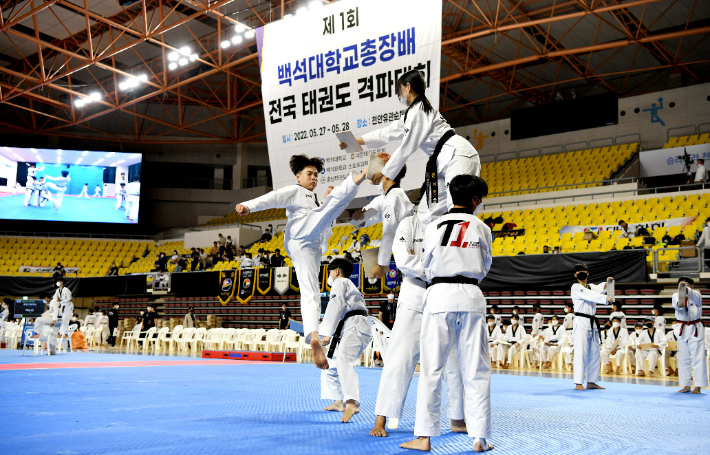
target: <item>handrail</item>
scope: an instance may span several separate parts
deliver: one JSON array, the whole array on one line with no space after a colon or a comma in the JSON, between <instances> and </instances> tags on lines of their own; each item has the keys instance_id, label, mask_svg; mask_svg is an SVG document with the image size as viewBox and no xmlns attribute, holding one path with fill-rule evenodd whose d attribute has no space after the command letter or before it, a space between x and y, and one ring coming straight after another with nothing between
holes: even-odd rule
<instances>
[{"instance_id":1,"label":"handrail","mask_svg":"<svg viewBox=\"0 0 710 455\"><path fill-rule=\"evenodd\" d=\"M697 135L698 134L703 134L706 132L710 132L710 123L702 123L698 125ZM709 127L705 130L701 127Z\"/></svg>"},{"instance_id":2,"label":"handrail","mask_svg":"<svg viewBox=\"0 0 710 455\"><path fill-rule=\"evenodd\" d=\"M542 147L540 148L541 154L542 155L550 155L560 153L565 153L564 147L565 146L557 144L559 145L554 145ZM555 149L553 148L558 148L561 150L558 152L554 152L546 153L546 150L551 149Z\"/></svg>"},{"instance_id":3,"label":"handrail","mask_svg":"<svg viewBox=\"0 0 710 455\"><path fill-rule=\"evenodd\" d=\"M630 134L616 136L614 142L615 140L615 145L619 145L622 143L631 143L635 142L639 144L641 143L641 138L640 133L632 133ZM620 138L624 138L627 137L637 137L637 141L622 142L618 139Z\"/></svg>"},{"instance_id":4,"label":"handrail","mask_svg":"<svg viewBox=\"0 0 710 455\"><path fill-rule=\"evenodd\" d=\"M551 190L558 188L570 187L575 186L600 183L604 185L611 185L620 183L622 181L630 180L624 183L634 183L640 180L636 177L624 177L626 178L613 179L589 182L581 182L577 183L553 186L531 188L498 192L493 193L489 193L489 196L494 195L498 195L508 193L517 193L525 191L532 191L537 192L537 190L542 190L546 189Z\"/></svg>"},{"instance_id":5,"label":"handrail","mask_svg":"<svg viewBox=\"0 0 710 455\"><path fill-rule=\"evenodd\" d=\"M692 128L693 132L692 134L697 134L697 126L695 125L687 125L685 126L669 128L667 131L667 142L670 140L671 136L671 131L678 130L682 130L688 128ZM677 134L673 136L678 136Z\"/></svg>"},{"instance_id":6,"label":"handrail","mask_svg":"<svg viewBox=\"0 0 710 455\"><path fill-rule=\"evenodd\" d=\"M633 195L638 196L643 192L648 192L648 195L668 192L663 190L687 191L695 189L710 189L710 183L706 182L700 182L702 183L684 184L652 188L641 188L621 190L590 194L570 195L561 195L553 197L526 200L522 201L502 202L493 202L494 200L487 199L486 206L499 205L502 210L502 205L519 207L521 204L530 205L537 205L542 201L553 201L558 199L562 199L569 202L573 202L581 197L585 201L593 200L602 196L606 196L618 194L626 194L633 193Z\"/></svg>"},{"instance_id":7,"label":"handrail","mask_svg":"<svg viewBox=\"0 0 710 455\"><path fill-rule=\"evenodd\" d=\"M705 267L703 255L700 250L697 246L686 246L684 247L668 247L660 248L653 250L654 260L654 273L660 273L659 266L661 262L666 262L670 263L678 261L673 259L663 261L659 261L659 251L673 251L696 250L696 258L698 259L698 263L697 270L688 270L688 272L697 273L704 272ZM667 271L662 273L670 273L670 270Z\"/></svg>"},{"instance_id":8,"label":"handrail","mask_svg":"<svg viewBox=\"0 0 710 455\"><path fill-rule=\"evenodd\" d=\"M539 148L531 148L529 149L525 149L518 152L518 154L519 158L523 158L541 156L541 153ZM535 154L531 154L528 156L522 156L522 154L527 152L531 152L533 151L537 152Z\"/></svg>"},{"instance_id":9,"label":"handrail","mask_svg":"<svg viewBox=\"0 0 710 455\"><path fill-rule=\"evenodd\" d=\"M589 148L588 145L588 141L577 141L579 142L568 143L563 146L563 148L564 152L582 150ZM578 144L584 144L584 147L580 149L581 148L570 148L568 151L568 146L576 145L580 145Z\"/></svg>"},{"instance_id":10,"label":"handrail","mask_svg":"<svg viewBox=\"0 0 710 455\"><path fill-rule=\"evenodd\" d=\"M200 231L206 231L224 229L224 227L229 225L220 224L222 225L209 225L191 226L186 228L188 232L191 231L199 232ZM261 226L245 223L233 223L233 225L237 225L241 227L248 227L249 229L262 231L263 228Z\"/></svg>"},{"instance_id":11,"label":"handrail","mask_svg":"<svg viewBox=\"0 0 710 455\"><path fill-rule=\"evenodd\" d=\"M610 137L605 137L607 138L602 138L591 140L589 142L589 147L593 149L593 148L597 148L597 146L592 144L597 142L609 140L612 143L608 146L614 146L614 138ZM608 145L601 145L603 147Z\"/></svg>"},{"instance_id":12,"label":"handrail","mask_svg":"<svg viewBox=\"0 0 710 455\"><path fill-rule=\"evenodd\" d=\"M90 239L94 238L99 239L132 240L153 240L156 236L140 235L105 234L74 233L58 232L37 232L15 231L0 231L0 236L15 237L30 237L53 238L67 238Z\"/></svg>"}]
</instances>

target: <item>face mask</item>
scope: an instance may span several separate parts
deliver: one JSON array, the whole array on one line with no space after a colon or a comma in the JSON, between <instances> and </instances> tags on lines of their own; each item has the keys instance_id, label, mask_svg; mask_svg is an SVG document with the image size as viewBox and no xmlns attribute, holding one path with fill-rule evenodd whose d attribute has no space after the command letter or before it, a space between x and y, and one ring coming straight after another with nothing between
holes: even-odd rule
<instances>
[{"instance_id":1,"label":"face mask","mask_svg":"<svg viewBox=\"0 0 710 455\"><path fill-rule=\"evenodd\" d=\"M519 314L518 310L514 310L513 313L513 314L517 314L515 315Z\"/></svg>"},{"instance_id":2,"label":"face mask","mask_svg":"<svg viewBox=\"0 0 710 455\"><path fill-rule=\"evenodd\" d=\"M620 323L616 322L615 322L612 324L613 328L617 328L620 327Z\"/></svg>"},{"instance_id":3,"label":"face mask","mask_svg":"<svg viewBox=\"0 0 710 455\"><path fill-rule=\"evenodd\" d=\"M653 327L653 323L649 323L651 322L647 323L644 325L648 328L652 328Z\"/></svg>"},{"instance_id":4,"label":"face mask","mask_svg":"<svg viewBox=\"0 0 710 455\"><path fill-rule=\"evenodd\" d=\"M329 274L327 281L328 286L332 288L333 284L334 284L334 280L332 276L330 275Z\"/></svg>"},{"instance_id":5,"label":"face mask","mask_svg":"<svg viewBox=\"0 0 710 455\"><path fill-rule=\"evenodd\" d=\"M483 206L483 202L481 201L477 206L473 213L474 216L478 216L479 212L482 210Z\"/></svg>"},{"instance_id":6,"label":"face mask","mask_svg":"<svg viewBox=\"0 0 710 455\"><path fill-rule=\"evenodd\" d=\"M518 320L516 319L512 319L512 324L517 324L518 322Z\"/></svg>"},{"instance_id":7,"label":"face mask","mask_svg":"<svg viewBox=\"0 0 710 455\"><path fill-rule=\"evenodd\" d=\"M638 334L639 334L643 331L642 330L641 328L637 328L636 330L635 328L635 332Z\"/></svg>"},{"instance_id":8,"label":"face mask","mask_svg":"<svg viewBox=\"0 0 710 455\"><path fill-rule=\"evenodd\" d=\"M402 89L398 97L399 101L402 105L406 107L408 106L407 102L407 98L411 90L407 89Z\"/></svg>"},{"instance_id":9,"label":"face mask","mask_svg":"<svg viewBox=\"0 0 710 455\"><path fill-rule=\"evenodd\" d=\"M489 321L488 324L488 326L492 326L496 323L493 321Z\"/></svg>"},{"instance_id":10,"label":"face mask","mask_svg":"<svg viewBox=\"0 0 710 455\"><path fill-rule=\"evenodd\" d=\"M72 321L76 321L77 319L78 318L74 317L73 316Z\"/></svg>"},{"instance_id":11,"label":"face mask","mask_svg":"<svg viewBox=\"0 0 710 455\"><path fill-rule=\"evenodd\" d=\"M388 294L388 299L390 300L394 300L394 296L395 298L394 294Z\"/></svg>"},{"instance_id":12,"label":"face mask","mask_svg":"<svg viewBox=\"0 0 710 455\"><path fill-rule=\"evenodd\" d=\"M56 285L58 287L62 286L61 285L61 283L57 282Z\"/></svg>"},{"instance_id":13,"label":"face mask","mask_svg":"<svg viewBox=\"0 0 710 455\"><path fill-rule=\"evenodd\" d=\"M553 320L552 323L553 326L556 326L560 323L556 320Z\"/></svg>"},{"instance_id":14,"label":"face mask","mask_svg":"<svg viewBox=\"0 0 710 455\"><path fill-rule=\"evenodd\" d=\"M564 312L567 313L569 313L570 310L568 308L564 308Z\"/></svg>"},{"instance_id":15,"label":"face mask","mask_svg":"<svg viewBox=\"0 0 710 455\"><path fill-rule=\"evenodd\" d=\"M582 281L585 281L588 277L588 273L586 272L580 272L577 274L577 278Z\"/></svg>"}]
</instances>

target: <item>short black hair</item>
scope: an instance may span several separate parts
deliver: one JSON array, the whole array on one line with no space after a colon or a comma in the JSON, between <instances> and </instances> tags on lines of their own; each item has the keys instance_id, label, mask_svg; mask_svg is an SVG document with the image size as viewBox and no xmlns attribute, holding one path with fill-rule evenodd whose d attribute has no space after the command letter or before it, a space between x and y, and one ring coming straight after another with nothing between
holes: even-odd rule
<instances>
[{"instance_id":1,"label":"short black hair","mask_svg":"<svg viewBox=\"0 0 710 455\"><path fill-rule=\"evenodd\" d=\"M621 318L617 316L613 316L615 317L612 317L612 321L616 320L620 322L621 320Z\"/></svg>"},{"instance_id":2,"label":"short black hair","mask_svg":"<svg viewBox=\"0 0 710 455\"><path fill-rule=\"evenodd\" d=\"M620 301L616 300L613 303L612 301L612 305L615 305L619 311L622 307L622 303Z\"/></svg>"},{"instance_id":3,"label":"short black hair","mask_svg":"<svg viewBox=\"0 0 710 455\"><path fill-rule=\"evenodd\" d=\"M69 171L64 170L62 171L61 172L61 173L63 177L67 177L69 175Z\"/></svg>"},{"instance_id":4,"label":"short black hair","mask_svg":"<svg viewBox=\"0 0 710 455\"><path fill-rule=\"evenodd\" d=\"M488 195L488 184L480 177L467 174L463 174L455 177L451 180L449 187L449 191L451 195L453 204L457 205L470 206L473 197L477 196L481 198Z\"/></svg>"},{"instance_id":5,"label":"short black hair","mask_svg":"<svg viewBox=\"0 0 710 455\"><path fill-rule=\"evenodd\" d=\"M622 223L627 223L623 220L619 220L618 225L620 225L621 227Z\"/></svg>"},{"instance_id":6,"label":"short black hair","mask_svg":"<svg viewBox=\"0 0 710 455\"><path fill-rule=\"evenodd\" d=\"M654 304L653 309L655 309L659 311L659 312L663 312L663 308L662 305L657 303L658 304Z\"/></svg>"},{"instance_id":7,"label":"short black hair","mask_svg":"<svg viewBox=\"0 0 710 455\"><path fill-rule=\"evenodd\" d=\"M680 283L682 281L686 282L686 283L694 285L694 281L692 278L685 276L683 276L678 279L678 283Z\"/></svg>"},{"instance_id":8,"label":"short black hair","mask_svg":"<svg viewBox=\"0 0 710 455\"><path fill-rule=\"evenodd\" d=\"M575 265L574 268L573 272L576 273L580 271L586 271L588 272L589 270L587 265L583 263L579 263Z\"/></svg>"},{"instance_id":9,"label":"short black hair","mask_svg":"<svg viewBox=\"0 0 710 455\"><path fill-rule=\"evenodd\" d=\"M533 310L541 310L541 305L539 304L535 304L532 306Z\"/></svg>"},{"instance_id":10,"label":"short black hair","mask_svg":"<svg viewBox=\"0 0 710 455\"><path fill-rule=\"evenodd\" d=\"M495 320L495 315L491 314L488 314L486 317L486 319L487 321L492 319Z\"/></svg>"},{"instance_id":11,"label":"short black hair","mask_svg":"<svg viewBox=\"0 0 710 455\"><path fill-rule=\"evenodd\" d=\"M635 324L635 327L643 327L643 323L639 321L640 322L636 322Z\"/></svg>"},{"instance_id":12,"label":"short black hair","mask_svg":"<svg viewBox=\"0 0 710 455\"><path fill-rule=\"evenodd\" d=\"M550 319L558 319L559 321L559 316L556 314L552 314L550 317Z\"/></svg>"},{"instance_id":13,"label":"short black hair","mask_svg":"<svg viewBox=\"0 0 710 455\"><path fill-rule=\"evenodd\" d=\"M406 165L404 165L396 177L393 179L398 186L400 184L402 179L406 176L407 169Z\"/></svg>"},{"instance_id":14,"label":"short black hair","mask_svg":"<svg viewBox=\"0 0 710 455\"><path fill-rule=\"evenodd\" d=\"M341 274L345 277L351 276L353 271L354 265L353 267L353 262L346 258L335 258L328 266L328 271L336 270L340 270Z\"/></svg>"},{"instance_id":15,"label":"short black hair","mask_svg":"<svg viewBox=\"0 0 710 455\"><path fill-rule=\"evenodd\" d=\"M279 249L275 249L275 253L276 252L280 253L281 250Z\"/></svg>"},{"instance_id":16,"label":"short black hair","mask_svg":"<svg viewBox=\"0 0 710 455\"><path fill-rule=\"evenodd\" d=\"M573 308L573 303L569 302L568 302L564 304L566 305L565 306L572 308Z\"/></svg>"},{"instance_id":17,"label":"short black hair","mask_svg":"<svg viewBox=\"0 0 710 455\"><path fill-rule=\"evenodd\" d=\"M494 304L494 305L491 306L491 310L495 310L497 311L499 310L498 306Z\"/></svg>"},{"instance_id":18,"label":"short black hair","mask_svg":"<svg viewBox=\"0 0 710 455\"><path fill-rule=\"evenodd\" d=\"M515 305L513 308L513 310L517 310L515 309L519 310L520 309L519 306Z\"/></svg>"},{"instance_id":19,"label":"short black hair","mask_svg":"<svg viewBox=\"0 0 710 455\"><path fill-rule=\"evenodd\" d=\"M88 183L85 183L85 186L88 186ZM97 184L97 186L98 186L98 185Z\"/></svg>"},{"instance_id":20,"label":"short black hair","mask_svg":"<svg viewBox=\"0 0 710 455\"><path fill-rule=\"evenodd\" d=\"M290 168L294 175L298 174L305 168L311 166L315 167L318 173L322 172L323 168L323 163L320 158L316 157L311 158L304 154L299 155L293 155L290 160L289 163Z\"/></svg>"}]
</instances>

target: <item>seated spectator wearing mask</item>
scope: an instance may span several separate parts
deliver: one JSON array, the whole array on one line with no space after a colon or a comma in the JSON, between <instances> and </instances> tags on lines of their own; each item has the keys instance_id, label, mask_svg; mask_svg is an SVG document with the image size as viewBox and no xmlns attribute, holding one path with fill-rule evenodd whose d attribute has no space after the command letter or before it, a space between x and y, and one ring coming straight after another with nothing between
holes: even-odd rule
<instances>
[{"instance_id":1,"label":"seated spectator wearing mask","mask_svg":"<svg viewBox=\"0 0 710 455\"><path fill-rule=\"evenodd\" d=\"M619 236L619 238L626 238L630 239L634 237L635 237L635 233L631 231L629 231L628 224L623 220L618 221L618 225L622 228L622 232Z\"/></svg>"},{"instance_id":2,"label":"seated spectator wearing mask","mask_svg":"<svg viewBox=\"0 0 710 455\"><path fill-rule=\"evenodd\" d=\"M553 254L561 254L561 247L559 246L555 246L554 249Z\"/></svg>"},{"instance_id":3,"label":"seated spectator wearing mask","mask_svg":"<svg viewBox=\"0 0 710 455\"><path fill-rule=\"evenodd\" d=\"M280 249L276 249L270 259L270 263L271 267L282 267L284 264L284 258L281 254Z\"/></svg>"},{"instance_id":4,"label":"seated spectator wearing mask","mask_svg":"<svg viewBox=\"0 0 710 455\"><path fill-rule=\"evenodd\" d=\"M174 265L177 265L178 259L179 261L180 256L177 251L178 250L174 250L169 262Z\"/></svg>"},{"instance_id":5,"label":"seated spectator wearing mask","mask_svg":"<svg viewBox=\"0 0 710 455\"><path fill-rule=\"evenodd\" d=\"M246 257L241 260L241 263L240 268L244 269L245 268L253 268L254 266L254 262L252 259L252 254L250 253L245 253Z\"/></svg>"},{"instance_id":6,"label":"seated spectator wearing mask","mask_svg":"<svg viewBox=\"0 0 710 455\"><path fill-rule=\"evenodd\" d=\"M271 224L269 224L267 228L265 230L260 240L262 242L267 242L271 240L272 238L273 232L273 228Z\"/></svg>"},{"instance_id":7,"label":"seated spectator wearing mask","mask_svg":"<svg viewBox=\"0 0 710 455\"><path fill-rule=\"evenodd\" d=\"M191 248L191 259L192 257L191 266L191 271L195 271L198 267L200 262L200 252L195 248Z\"/></svg>"},{"instance_id":8,"label":"seated spectator wearing mask","mask_svg":"<svg viewBox=\"0 0 710 455\"><path fill-rule=\"evenodd\" d=\"M201 270L206 270L213 265L212 264L212 263L204 249L200 248L199 250L200 254L200 262Z\"/></svg>"},{"instance_id":9,"label":"seated spectator wearing mask","mask_svg":"<svg viewBox=\"0 0 710 455\"><path fill-rule=\"evenodd\" d=\"M172 271L176 273L181 272L187 269L187 261L184 257L179 257L177 264L174 270Z\"/></svg>"},{"instance_id":10,"label":"seated spectator wearing mask","mask_svg":"<svg viewBox=\"0 0 710 455\"><path fill-rule=\"evenodd\" d=\"M549 254L551 253L549 249L549 246L545 245L544 247L543 245L543 249L542 253L545 254Z\"/></svg>"},{"instance_id":11,"label":"seated spectator wearing mask","mask_svg":"<svg viewBox=\"0 0 710 455\"><path fill-rule=\"evenodd\" d=\"M118 272L119 270L117 266L116 265L115 261L113 261L106 275L107 276L118 276Z\"/></svg>"}]
</instances>

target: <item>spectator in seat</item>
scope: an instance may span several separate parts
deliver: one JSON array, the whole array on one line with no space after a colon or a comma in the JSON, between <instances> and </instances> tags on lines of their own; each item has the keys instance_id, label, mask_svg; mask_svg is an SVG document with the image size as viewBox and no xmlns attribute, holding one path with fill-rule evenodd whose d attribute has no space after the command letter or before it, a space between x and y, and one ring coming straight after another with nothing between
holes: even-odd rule
<instances>
[{"instance_id":1,"label":"spectator in seat","mask_svg":"<svg viewBox=\"0 0 710 455\"><path fill-rule=\"evenodd\" d=\"M225 249L227 240L220 232L218 240L219 250L220 257L221 256L223 256L226 248Z\"/></svg>"},{"instance_id":2,"label":"spectator in seat","mask_svg":"<svg viewBox=\"0 0 710 455\"><path fill-rule=\"evenodd\" d=\"M555 246L554 249L553 254L561 254L561 247L559 246Z\"/></svg>"},{"instance_id":3,"label":"spectator in seat","mask_svg":"<svg viewBox=\"0 0 710 455\"><path fill-rule=\"evenodd\" d=\"M284 264L284 257L279 253L281 253L280 249L276 249L270 259L270 263L271 267L282 267Z\"/></svg>"},{"instance_id":4,"label":"spectator in seat","mask_svg":"<svg viewBox=\"0 0 710 455\"><path fill-rule=\"evenodd\" d=\"M269 267L270 265L270 252L266 250L263 250L259 258L259 265L263 267Z\"/></svg>"},{"instance_id":5,"label":"spectator in seat","mask_svg":"<svg viewBox=\"0 0 710 455\"><path fill-rule=\"evenodd\" d=\"M187 269L187 261L184 257L180 256L177 262L177 264L174 270L172 271L175 273L182 272L182 271Z\"/></svg>"},{"instance_id":6,"label":"spectator in seat","mask_svg":"<svg viewBox=\"0 0 710 455\"><path fill-rule=\"evenodd\" d=\"M195 247L191 248L191 271L194 271L198 268L200 259L200 254L199 252Z\"/></svg>"},{"instance_id":7,"label":"spectator in seat","mask_svg":"<svg viewBox=\"0 0 710 455\"><path fill-rule=\"evenodd\" d=\"M159 272L160 270L160 254L159 254L155 256L157 257L156 258L154 262L154 266L152 270L151 268L151 272Z\"/></svg>"},{"instance_id":8,"label":"spectator in seat","mask_svg":"<svg viewBox=\"0 0 710 455\"><path fill-rule=\"evenodd\" d=\"M549 246L545 245L544 247L543 245L543 252L541 253L545 254L549 254L551 253L549 249Z\"/></svg>"},{"instance_id":9,"label":"spectator in seat","mask_svg":"<svg viewBox=\"0 0 710 455\"><path fill-rule=\"evenodd\" d=\"M174 265L177 265L180 256L177 251L178 250L174 250L173 254L171 257L169 262Z\"/></svg>"},{"instance_id":10,"label":"spectator in seat","mask_svg":"<svg viewBox=\"0 0 710 455\"><path fill-rule=\"evenodd\" d=\"M619 220L618 224L621 228L622 232L619 236L619 238L626 238L630 239L634 237L635 237L635 233L631 231L629 231L628 224L623 220Z\"/></svg>"},{"instance_id":11,"label":"spectator in seat","mask_svg":"<svg viewBox=\"0 0 710 455\"><path fill-rule=\"evenodd\" d=\"M694 179L694 183L698 184L706 181L706 169L704 165L704 159L698 159L697 169L695 175Z\"/></svg>"},{"instance_id":12,"label":"spectator in seat","mask_svg":"<svg viewBox=\"0 0 710 455\"><path fill-rule=\"evenodd\" d=\"M58 262L56 267L53 270L53 277L54 285L56 286L57 279L62 278L64 278L66 274L65 270L61 263L62 262Z\"/></svg>"},{"instance_id":13,"label":"spectator in seat","mask_svg":"<svg viewBox=\"0 0 710 455\"><path fill-rule=\"evenodd\" d=\"M183 326L185 328L196 328L198 327L198 323L196 317L194 313L194 307L189 307L187 313L184 317Z\"/></svg>"},{"instance_id":14,"label":"spectator in seat","mask_svg":"<svg viewBox=\"0 0 710 455\"><path fill-rule=\"evenodd\" d=\"M117 266L115 261L113 261L106 275L107 276L118 276L118 272L119 270Z\"/></svg>"},{"instance_id":15,"label":"spectator in seat","mask_svg":"<svg viewBox=\"0 0 710 455\"><path fill-rule=\"evenodd\" d=\"M241 263L240 268L244 269L245 268L253 268L254 266L254 262L252 259L252 254L250 253L245 253L245 257L241 260Z\"/></svg>"},{"instance_id":16,"label":"spectator in seat","mask_svg":"<svg viewBox=\"0 0 710 455\"><path fill-rule=\"evenodd\" d=\"M137 321L137 325L141 325L142 327L143 320L145 315L145 311L143 310L141 310L138 317L136 319Z\"/></svg>"},{"instance_id":17,"label":"spectator in seat","mask_svg":"<svg viewBox=\"0 0 710 455\"><path fill-rule=\"evenodd\" d=\"M205 250L201 248L199 249L200 257L200 262L201 270L206 270L211 267L212 267L212 263L209 257L205 251Z\"/></svg>"},{"instance_id":18,"label":"spectator in seat","mask_svg":"<svg viewBox=\"0 0 710 455\"><path fill-rule=\"evenodd\" d=\"M225 261L230 262L228 261L233 261L235 257L234 250L230 248L227 248L223 256L223 261Z\"/></svg>"},{"instance_id":19,"label":"spectator in seat","mask_svg":"<svg viewBox=\"0 0 710 455\"><path fill-rule=\"evenodd\" d=\"M279 329L284 330L289 328L291 318L292 314L288 308L287 303L282 303L282 309L279 316Z\"/></svg>"},{"instance_id":20,"label":"spectator in seat","mask_svg":"<svg viewBox=\"0 0 710 455\"><path fill-rule=\"evenodd\" d=\"M262 235L261 239L259 240L262 242L267 242L271 240L273 235L273 228L271 224L269 224Z\"/></svg>"},{"instance_id":21,"label":"spectator in seat","mask_svg":"<svg viewBox=\"0 0 710 455\"><path fill-rule=\"evenodd\" d=\"M218 262L219 262L221 254L220 253L220 249L218 245L218 242L214 241L216 242L213 242L213 246L210 251L209 255L213 263L214 264Z\"/></svg>"}]
</instances>

